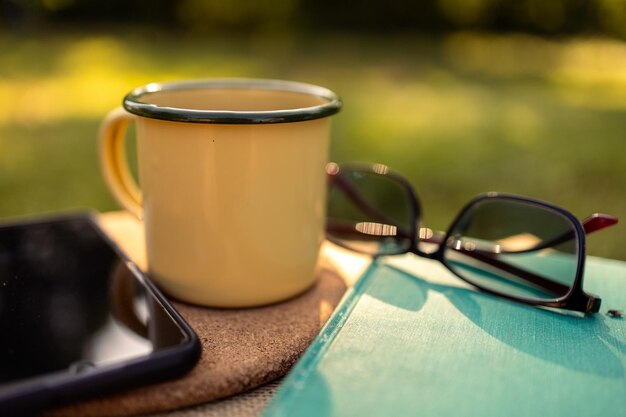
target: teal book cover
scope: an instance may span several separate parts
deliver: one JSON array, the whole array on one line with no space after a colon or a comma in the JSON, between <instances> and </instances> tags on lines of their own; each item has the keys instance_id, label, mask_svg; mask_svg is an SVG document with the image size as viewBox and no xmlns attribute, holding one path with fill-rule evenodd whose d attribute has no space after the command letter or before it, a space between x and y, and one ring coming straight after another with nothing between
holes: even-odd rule
<instances>
[{"instance_id":1,"label":"teal book cover","mask_svg":"<svg viewBox=\"0 0 626 417\"><path fill-rule=\"evenodd\" d=\"M623 309L626 305L626 262L588 258L584 288L604 299L600 313L587 315L531 307L484 294L463 283L437 262L407 256L387 261L375 261L348 294L304 355L287 377L265 413L265 417L292 416L564 416L626 416L626 319L607 316L607 309Z\"/></svg>"}]
</instances>

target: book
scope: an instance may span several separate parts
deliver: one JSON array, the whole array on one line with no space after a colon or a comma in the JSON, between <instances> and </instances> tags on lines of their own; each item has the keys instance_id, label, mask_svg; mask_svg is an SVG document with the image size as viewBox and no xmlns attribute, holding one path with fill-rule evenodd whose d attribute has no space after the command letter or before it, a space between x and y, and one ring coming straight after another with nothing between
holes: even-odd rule
<instances>
[{"instance_id":1,"label":"book","mask_svg":"<svg viewBox=\"0 0 626 417\"><path fill-rule=\"evenodd\" d=\"M280 389L264 413L264 417L295 416L526 416L611 416L626 415L626 319L607 315L607 309L623 310L626 305L626 262L587 257L584 289L603 298L601 313L587 315L524 305L483 293L462 281L438 262L407 255L375 261L347 294L307 351L285 379Z\"/></svg>"}]
</instances>

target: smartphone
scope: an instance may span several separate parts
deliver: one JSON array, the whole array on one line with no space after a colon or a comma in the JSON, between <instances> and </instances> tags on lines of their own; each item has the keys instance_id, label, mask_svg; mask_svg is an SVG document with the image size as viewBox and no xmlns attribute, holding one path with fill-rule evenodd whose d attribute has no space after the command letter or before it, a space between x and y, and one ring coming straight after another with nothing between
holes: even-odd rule
<instances>
[{"instance_id":1,"label":"smartphone","mask_svg":"<svg viewBox=\"0 0 626 417\"><path fill-rule=\"evenodd\" d=\"M160 381L180 376L194 366L200 356L200 345L194 332L141 270L127 258L99 228L92 215L82 213L9 224L0 224L0 412L1 416L29 413L116 390Z\"/></svg>"}]
</instances>

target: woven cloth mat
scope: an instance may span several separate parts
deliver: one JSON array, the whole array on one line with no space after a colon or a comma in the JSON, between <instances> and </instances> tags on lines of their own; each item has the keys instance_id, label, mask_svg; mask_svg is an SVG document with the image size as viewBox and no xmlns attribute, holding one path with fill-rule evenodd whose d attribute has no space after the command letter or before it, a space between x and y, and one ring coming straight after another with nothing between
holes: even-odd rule
<instances>
[{"instance_id":1,"label":"woven cloth mat","mask_svg":"<svg viewBox=\"0 0 626 417\"><path fill-rule=\"evenodd\" d=\"M191 372L179 379L129 390L113 395L74 404L52 411L47 415L71 417L131 416L173 410L204 403L247 391L272 381L284 375L304 351L333 310L346 290L346 284L342 276L326 264L322 269L314 286L304 293L285 302L259 308L237 309L214 309L173 302L174 306L197 333L202 345L202 354L199 362ZM100 223L140 267L145 267L145 255L143 251L143 231L140 225L130 217L115 214L114 216L101 216ZM240 406L251 405L254 409L267 402L268 395L254 395Z\"/></svg>"},{"instance_id":2,"label":"woven cloth mat","mask_svg":"<svg viewBox=\"0 0 626 417\"><path fill-rule=\"evenodd\" d=\"M279 379L259 387L251 391L221 400L182 409L167 413L157 413L144 416L145 417L259 417L280 386L281 380Z\"/></svg>"}]
</instances>

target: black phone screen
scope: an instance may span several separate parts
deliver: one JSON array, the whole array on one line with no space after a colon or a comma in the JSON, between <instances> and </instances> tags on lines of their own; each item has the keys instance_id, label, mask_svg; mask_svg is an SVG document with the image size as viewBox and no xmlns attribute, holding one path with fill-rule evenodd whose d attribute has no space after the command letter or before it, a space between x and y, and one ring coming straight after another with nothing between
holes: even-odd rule
<instances>
[{"instance_id":1,"label":"black phone screen","mask_svg":"<svg viewBox=\"0 0 626 417\"><path fill-rule=\"evenodd\" d=\"M163 297L156 297L154 289L136 267L120 255L89 217L84 216L0 227L0 390L17 382L54 374L78 374L144 357L150 357L161 351L190 343L189 331L172 317L171 307L165 309Z\"/></svg>"}]
</instances>

